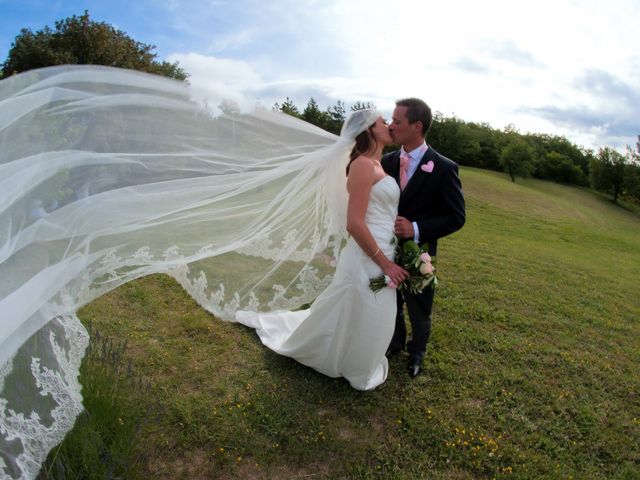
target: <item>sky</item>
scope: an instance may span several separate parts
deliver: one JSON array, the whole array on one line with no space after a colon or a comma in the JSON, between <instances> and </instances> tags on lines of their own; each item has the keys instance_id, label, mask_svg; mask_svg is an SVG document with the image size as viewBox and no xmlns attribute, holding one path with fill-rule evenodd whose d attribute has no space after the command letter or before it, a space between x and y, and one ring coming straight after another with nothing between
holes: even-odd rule
<instances>
[{"instance_id":1,"label":"sky","mask_svg":"<svg viewBox=\"0 0 640 480\"><path fill-rule=\"evenodd\" d=\"M56 21L88 10L92 19L109 23L138 41L155 45L159 60L177 61L189 74L192 86L219 88L268 107L289 97L302 109L312 96L323 109L341 100L348 106L356 101L372 102L389 117L398 98L415 96L427 101L433 111L502 129L512 124L518 131L560 135L585 148L635 146L640 127L640 0L482 0L393 0L0 0L0 62L5 60L14 39L23 27L36 31Z\"/></svg>"}]
</instances>

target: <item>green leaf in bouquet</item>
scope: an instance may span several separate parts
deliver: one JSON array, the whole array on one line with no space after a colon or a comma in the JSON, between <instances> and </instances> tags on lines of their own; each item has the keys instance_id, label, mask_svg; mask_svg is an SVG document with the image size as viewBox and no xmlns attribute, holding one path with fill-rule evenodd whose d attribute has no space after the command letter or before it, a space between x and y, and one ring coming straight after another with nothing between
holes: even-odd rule
<instances>
[{"instance_id":1,"label":"green leaf in bouquet","mask_svg":"<svg viewBox=\"0 0 640 480\"><path fill-rule=\"evenodd\" d=\"M420 252L420 248L418 246L415 241L408 241L403 244L402 248L404 253L407 254L417 254Z\"/></svg>"}]
</instances>

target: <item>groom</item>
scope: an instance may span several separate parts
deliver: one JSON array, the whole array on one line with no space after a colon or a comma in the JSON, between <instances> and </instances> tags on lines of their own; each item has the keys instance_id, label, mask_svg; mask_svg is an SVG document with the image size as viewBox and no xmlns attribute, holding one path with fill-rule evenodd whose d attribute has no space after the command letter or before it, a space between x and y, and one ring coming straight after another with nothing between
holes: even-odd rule
<instances>
[{"instance_id":1,"label":"groom","mask_svg":"<svg viewBox=\"0 0 640 480\"><path fill-rule=\"evenodd\" d=\"M432 123L431 110L425 102L416 98L408 98L397 101L389 129L394 142L401 145L401 149L386 155L382 158L382 165L387 174L393 176L400 185L401 191L395 228L396 235L401 239L413 239L420 244L428 243L428 253L435 258L437 251L437 240L460 229L465 221L465 204L457 164L437 152L425 143L425 136ZM434 293L434 288L431 284L419 294L397 293L397 313L395 330L387 355L391 355L405 349L406 329L402 305L406 303L412 330L412 338L406 345L409 356L408 372L411 377L416 377L420 372L431 329L431 316Z\"/></svg>"}]
</instances>

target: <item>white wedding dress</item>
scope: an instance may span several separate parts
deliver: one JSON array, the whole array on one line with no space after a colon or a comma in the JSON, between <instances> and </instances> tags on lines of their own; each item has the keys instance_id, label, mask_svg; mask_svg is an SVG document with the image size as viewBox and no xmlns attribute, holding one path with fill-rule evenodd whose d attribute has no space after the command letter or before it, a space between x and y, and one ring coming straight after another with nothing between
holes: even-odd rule
<instances>
[{"instance_id":1,"label":"white wedding dress","mask_svg":"<svg viewBox=\"0 0 640 480\"><path fill-rule=\"evenodd\" d=\"M389 288L384 288L375 293L369 288L369 279L382 275L382 270L362 251L353 238L349 239L340 256L332 282L318 297L309 309L298 311L278 311L260 314L248 311L238 311L235 318L238 322L255 329L264 344L277 353L288 356L330 377L343 377L349 381L353 388L360 390L371 390L386 381L388 364L385 353L394 332L396 309L396 290ZM394 222L400 193L398 185L392 177L386 176L372 186L365 222L383 253L389 258L393 258L394 247L392 243Z\"/></svg>"}]
</instances>

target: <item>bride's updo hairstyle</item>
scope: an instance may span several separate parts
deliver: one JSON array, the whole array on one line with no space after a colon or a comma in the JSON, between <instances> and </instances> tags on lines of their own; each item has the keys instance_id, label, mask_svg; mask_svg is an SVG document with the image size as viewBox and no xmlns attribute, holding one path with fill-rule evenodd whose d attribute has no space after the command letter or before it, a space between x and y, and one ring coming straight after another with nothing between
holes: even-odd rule
<instances>
[{"instance_id":1,"label":"bride's updo hairstyle","mask_svg":"<svg viewBox=\"0 0 640 480\"><path fill-rule=\"evenodd\" d=\"M349 157L350 161L346 168L346 174L348 175L351 163L359 156L369 151L378 145L371 131L377 120L381 115L379 111L371 109L358 110L353 112L350 117L346 120L341 132L341 137L349 138L353 138L355 144L350 153Z\"/></svg>"}]
</instances>

